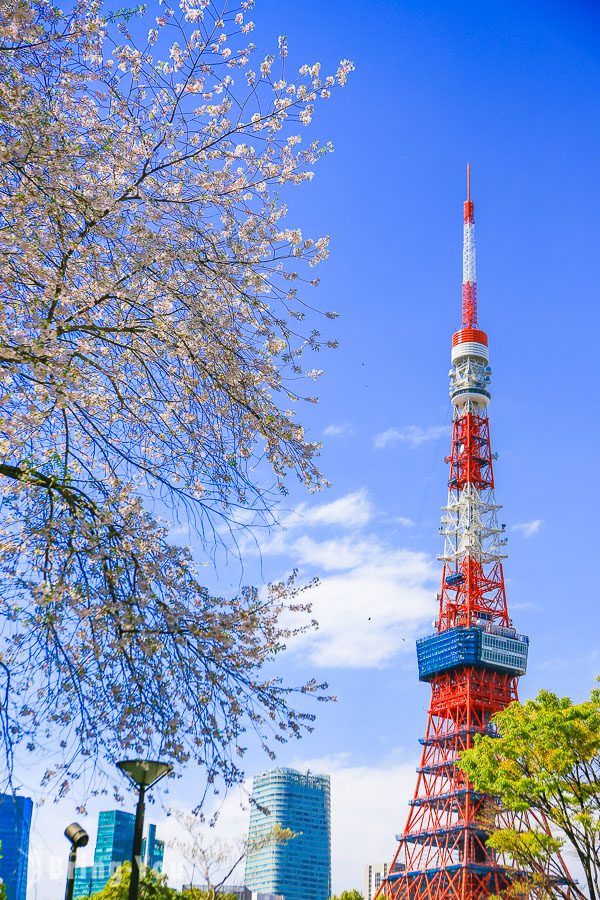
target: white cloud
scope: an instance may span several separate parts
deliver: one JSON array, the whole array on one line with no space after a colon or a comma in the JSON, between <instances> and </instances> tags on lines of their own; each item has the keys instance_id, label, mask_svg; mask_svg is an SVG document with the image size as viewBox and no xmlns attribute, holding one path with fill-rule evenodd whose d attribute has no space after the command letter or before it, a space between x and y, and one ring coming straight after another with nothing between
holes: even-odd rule
<instances>
[{"instance_id":1,"label":"white cloud","mask_svg":"<svg viewBox=\"0 0 600 900\"><path fill-rule=\"evenodd\" d=\"M541 608L540 604L536 602L532 601L520 601L510 600L510 608L511 612L530 610L537 610Z\"/></svg>"},{"instance_id":2,"label":"white cloud","mask_svg":"<svg viewBox=\"0 0 600 900\"><path fill-rule=\"evenodd\" d=\"M301 652L313 664L324 667L363 668L384 666L405 649L411 648L414 637L435 617L435 593L438 571L433 559L423 553L391 546L381 537L359 530L374 518L374 509L366 491L362 489L331 502L310 508L303 504L285 518L286 531L281 530L259 546L262 556L284 556L308 576L317 575L320 583L305 597L312 605L313 618L318 622L318 630L295 636L287 642L291 652ZM337 526L338 532L317 538L309 529L317 526ZM397 522L405 526L413 524L410 519L402 518ZM290 627L299 624L295 617L290 617Z\"/></svg>"},{"instance_id":3,"label":"white cloud","mask_svg":"<svg viewBox=\"0 0 600 900\"><path fill-rule=\"evenodd\" d=\"M363 562L365 554L365 548L370 548L371 544L364 540L356 540L350 537L336 538L318 541L306 534L294 540L292 547L288 548L299 562L329 572L333 572L354 569Z\"/></svg>"},{"instance_id":4,"label":"white cloud","mask_svg":"<svg viewBox=\"0 0 600 900\"><path fill-rule=\"evenodd\" d=\"M376 449L381 449L397 443L406 443L413 447L417 447L426 442L433 441L438 439L449 431L448 427L444 425L425 428L413 425L409 425L402 428L392 427L374 436L374 445Z\"/></svg>"},{"instance_id":5,"label":"white cloud","mask_svg":"<svg viewBox=\"0 0 600 900\"><path fill-rule=\"evenodd\" d=\"M373 515L373 506L368 496L366 489L361 489L331 502L315 506L301 504L283 522L286 528L298 526L327 526L338 525L348 528L353 528L365 525L370 521Z\"/></svg>"},{"instance_id":6,"label":"white cloud","mask_svg":"<svg viewBox=\"0 0 600 900\"><path fill-rule=\"evenodd\" d=\"M397 524L403 527L413 527L416 523L411 518L402 516L398 516L400 517L395 517L392 521Z\"/></svg>"},{"instance_id":7,"label":"white cloud","mask_svg":"<svg viewBox=\"0 0 600 900\"><path fill-rule=\"evenodd\" d=\"M434 586L438 573L433 561L423 553L401 549L391 549L374 535L356 541L348 537L319 541L302 535L288 547L288 552L302 565L325 574L307 598L312 604L313 616L319 624L318 630L294 637L289 643L291 651L301 651L313 664L326 667L362 668L385 665L404 649L412 649L415 636L435 615Z\"/></svg>"},{"instance_id":8,"label":"white cloud","mask_svg":"<svg viewBox=\"0 0 600 900\"><path fill-rule=\"evenodd\" d=\"M353 427L348 423L341 423L339 424L331 424L324 428L323 434L328 437L337 437L345 435L353 435Z\"/></svg>"},{"instance_id":9,"label":"white cloud","mask_svg":"<svg viewBox=\"0 0 600 900\"><path fill-rule=\"evenodd\" d=\"M514 525L513 530L521 533L526 539L538 533L543 523L542 519L535 519L528 522L520 523Z\"/></svg>"}]
</instances>

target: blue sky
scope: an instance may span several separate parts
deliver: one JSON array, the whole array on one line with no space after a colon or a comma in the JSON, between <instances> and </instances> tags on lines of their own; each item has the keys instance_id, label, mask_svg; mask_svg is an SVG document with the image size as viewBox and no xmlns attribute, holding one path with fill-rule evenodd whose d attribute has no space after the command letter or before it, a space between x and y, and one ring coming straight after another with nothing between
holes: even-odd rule
<instances>
[{"instance_id":1,"label":"blue sky","mask_svg":"<svg viewBox=\"0 0 600 900\"><path fill-rule=\"evenodd\" d=\"M288 530L260 537L261 561L250 547L244 572L275 579L294 567L323 581L313 599L322 627L316 638L291 648L281 665L286 677L297 682L311 675L328 680L339 702L320 707L316 732L299 744L283 748L277 762L333 772L334 888L361 887L363 865L391 857L395 833L404 826L430 691L417 680L414 637L429 630L440 572L439 514L445 498L449 411L447 384L451 333L460 325L461 240L466 161L471 160L477 236L480 322L490 336L492 442L500 457L496 467L497 493L510 539L505 569L509 606L517 628L531 636L530 668L520 687L524 699L544 687L582 699L600 670L598 649L597 526L598 393L600 149L599 8L587 2L426 0L407 2L343 0L256 0L254 41L268 53L281 33L289 37L291 65L320 60L328 71L344 56L354 60L357 72L315 119L318 136L333 141L337 150L320 164L314 181L289 195L289 222L309 233L332 235L332 257L321 269L320 306L342 314L330 329L341 345L321 361L320 405L303 413L312 437L323 441L322 466L333 486L323 495L308 498L293 486L283 514ZM37 812L32 840L40 884L29 896L49 900L62 896L62 882L49 878L49 857L63 852L61 830L74 816L74 802L62 802ZM185 806L203 775L190 771L152 811L167 837L176 833L164 810L171 804ZM233 795L225 802L221 830L234 836L245 827L246 815ZM234 562L217 573L220 591L239 585L240 569ZM255 747L246 760L249 775L270 767Z\"/></svg>"}]
</instances>

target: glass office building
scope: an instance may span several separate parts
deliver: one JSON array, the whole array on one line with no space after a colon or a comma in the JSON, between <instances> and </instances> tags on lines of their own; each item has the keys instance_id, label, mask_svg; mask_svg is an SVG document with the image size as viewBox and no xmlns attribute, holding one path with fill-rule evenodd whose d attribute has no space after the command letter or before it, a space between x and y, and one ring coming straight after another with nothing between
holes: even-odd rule
<instances>
[{"instance_id":1,"label":"glass office building","mask_svg":"<svg viewBox=\"0 0 600 900\"><path fill-rule=\"evenodd\" d=\"M73 898L87 897L102 890L116 870L125 862L131 860L133 847L135 816L130 813L118 810L100 812L93 865L76 867ZM150 824L142 845L142 858L145 864L158 871L162 871L164 852L164 842L156 839L156 825Z\"/></svg>"},{"instance_id":2,"label":"glass office building","mask_svg":"<svg viewBox=\"0 0 600 900\"><path fill-rule=\"evenodd\" d=\"M9 794L0 794L0 879L5 887L7 900L26 900L29 844L29 836L33 806L31 798Z\"/></svg>"},{"instance_id":3,"label":"glass office building","mask_svg":"<svg viewBox=\"0 0 600 900\"><path fill-rule=\"evenodd\" d=\"M87 897L102 890L110 878L123 862L131 859L133 843L135 816L130 813L118 810L100 812L99 816L97 836L94 855L94 862L92 866L76 867L73 898Z\"/></svg>"},{"instance_id":4,"label":"glass office building","mask_svg":"<svg viewBox=\"0 0 600 900\"><path fill-rule=\"evenodd\" d=\"M158 872L162 872L164 856L164 841L156 839L156 825L150 824L148 830L148 835L143 839L142 846L142 858L145 864L150 868Z\"/></svg>"},{"instance_id":5,"label":"glass office building","mask_svg":"<svg viewBox=\"0 0 600 900\"><path fill-rule=\"evenodd\" d=\"M246 886L252 891L282 895L287 900L329 900L331 889L330 780L328 775L303 774L289 768L279 768L254 778L249 833L250 851L247 858L245 878ZM297 836L284 843L269 839L275 826L291 829Z\"/></svg>"}]
</instances>

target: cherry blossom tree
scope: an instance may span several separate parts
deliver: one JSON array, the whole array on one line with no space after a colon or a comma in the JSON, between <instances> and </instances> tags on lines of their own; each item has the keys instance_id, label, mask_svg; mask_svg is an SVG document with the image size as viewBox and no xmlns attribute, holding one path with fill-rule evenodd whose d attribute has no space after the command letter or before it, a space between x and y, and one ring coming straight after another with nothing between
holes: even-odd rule
<instances>
[{"instance_id":1,"label":"cherry blossom tree","mask_svg":"<svg viewBox=\"0 0 600 900\"><path fill-rule=\"evenodd\" d=\"M334 342L321 337L315 311L302 293L317 284L310 269L327 256L327 238L312 239L287 226L283 193L312 177L312 167L331 146L300 139L318 103L345 82L353 66L345 59L334 74L323 76L318 62L287 74L287 41L280 36L276 53L260 59L251 41L250 0L230 10L224 0L180 0L178 7L151 2L148 10L104 11L96 0L80 0L65 14L47 0L7 0L0 8L0 417L1 555L0 731L9 774L22 748L49 761L44 781L62 795L90 760L112 762L126 754L154 754L180 765L191 759L205 767L209 784L219 773L228 783L240 778L245 731L253 729L267 749L310 726L311 715L267 669L290 635L280 622L286 609L308 608L293 583L273 585L266 593L247 588L234 598L214 598L204 587L190 551L169 541L169 522L185 516L205 556L226 525L252 515L268 515L276 488L284 492L286 476L294 472L310 491L324 484L315 461L318 447L307 439L295 413L301 402L314 400L302 386L319 374L302 360ZM296 690L322 695L321 687L311 682Z\"/></svg>"}]
</instances>

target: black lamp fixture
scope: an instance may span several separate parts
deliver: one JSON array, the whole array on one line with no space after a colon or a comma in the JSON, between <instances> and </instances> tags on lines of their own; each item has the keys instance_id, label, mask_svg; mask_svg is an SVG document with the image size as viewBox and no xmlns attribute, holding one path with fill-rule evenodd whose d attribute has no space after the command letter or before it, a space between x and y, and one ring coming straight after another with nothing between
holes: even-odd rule
<instances>
[{"instance_id":1,"label":"black lamp fixture","mask_svg":"<svg viewBox=\"0 0 600 900\"><path fill-rule=\"evenodd\" d=\"M77 848L84 847L89 843L89 837L84 828L77 823L71 823L65 830L64 834L71 844L68 867L67 880L65 895L65 900L72 900L73 896Z\"/></svg>"},{"instance_id":2,"label":"black lamp fixture","mask_svg":"<svg viewBox=\"0 0 600 900\"><path fill-rule=\"evenodd\" d=\"M138 800L136 810L129 891L128 900L138 900L141 863L144 816L144 804L145 792L174 769L171 764L159 761L143 760L125 760L117 763L118 768L126 775L138 791Z\"/></svg>"}]
</instances>

